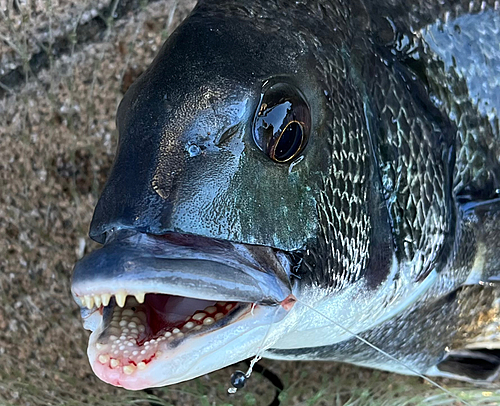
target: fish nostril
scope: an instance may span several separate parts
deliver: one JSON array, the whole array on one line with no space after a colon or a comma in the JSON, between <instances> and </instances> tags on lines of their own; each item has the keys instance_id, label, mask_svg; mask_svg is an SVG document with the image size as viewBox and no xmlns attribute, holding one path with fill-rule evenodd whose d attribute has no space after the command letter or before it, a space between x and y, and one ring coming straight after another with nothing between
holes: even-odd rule
<instances>
[{"instance_id":1,"label":"fish nostril","mask_svg":"<svg viewBox=\"0 0 500 406\"><path fill-rule=\"evenodd\" d=\"M235 135L237 134L241 127L241 123L232 126L226 129L215 139L214 144L217 146L221 146Z\"/></svg>"},{"instance_id":2,"label":"fish nostril","mask_svg":"<svg viewBox=\"0 0 500 406\"><path fill-rule=\"evenodd\" d=\"M186 149L190 157L194 157L199 155L201 152L201 148L196 144L188 144L186 147Z\"/></svg>"}]
</instances>

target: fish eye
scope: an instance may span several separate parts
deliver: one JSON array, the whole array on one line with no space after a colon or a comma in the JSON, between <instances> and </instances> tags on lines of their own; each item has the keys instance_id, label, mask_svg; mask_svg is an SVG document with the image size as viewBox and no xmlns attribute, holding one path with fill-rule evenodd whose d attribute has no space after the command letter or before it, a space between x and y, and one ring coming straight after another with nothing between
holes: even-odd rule
<instances>
[{"instance_id":1,"label":"fish eye","mask_svg":"<svg viewBox=\"0 0 500 406\"><path fill-rule=\"evenodd\" d=\"M274 161L281 163L288 162L295 158L302 152L306 145L309 137L311 117L309 108L304 98L296 87L288 84L280 83L268 88L263 94L254 119L253 136L256 145Z\"/></svg>"}]
</instances>

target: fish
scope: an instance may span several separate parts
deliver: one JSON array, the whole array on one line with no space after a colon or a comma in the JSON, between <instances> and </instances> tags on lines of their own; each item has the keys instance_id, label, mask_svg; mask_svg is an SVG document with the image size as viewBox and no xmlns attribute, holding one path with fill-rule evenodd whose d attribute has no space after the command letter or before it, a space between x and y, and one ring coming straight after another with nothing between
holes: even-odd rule
<instances>
[{"instance_id":1,"label":"fish","mask_svg":"<svg viewBox=\"0 0 500 406\"><path fill-rule=\"evenodd\" d=\"M72 278L72 294L81 311L84 327L91 331L87 352L92 370L102 381L131 390L165 386L191 379L251 357L285 360L332 360L411 375L445 377L476 382L494 381L500 369L500 160L500 49L500 5L495 1L315 0L201 0L186 20L169 37L150 66L129 88L117 109L118 144L114 163L93 215L89 236L103 246L77 262Z\"/></svg>"}]
</instances>

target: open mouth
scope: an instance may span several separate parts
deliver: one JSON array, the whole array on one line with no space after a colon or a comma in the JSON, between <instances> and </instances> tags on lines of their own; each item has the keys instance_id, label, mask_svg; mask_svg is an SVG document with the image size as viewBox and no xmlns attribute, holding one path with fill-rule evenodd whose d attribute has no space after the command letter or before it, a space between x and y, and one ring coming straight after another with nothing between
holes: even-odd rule
<instances>
[{"instance_id":1,"label":"open mouth","mask_svg":"<svg viewBox=\"0 0 500 406\"><path fill-rule=\"evenodd\" d=\"M207 333L221 328L250 310L251 306L247 303L212 301L189 298L163 294L151 294L120 297L118 305L118 298L112 297L108 294L85 296L82 300L88 304L96 303L95 311L103 315L103 324L101 333L94 344L97 351L97 362L112 369L121 369L124 374L131 375L137 370L143 370L151 362L160 355L162 350L175 347L184 339Z\"/></svg>"},{"instance_id":2,"label":"open mouth","mask_svg":"<svg viewBox=\"0 0 500 406\"><path fill-rule=\"evenodd\" d=\"M106 382L131 389L137 389L174 383L215 370L254 355L257 347L256 340L265 336L264 329L285 315L275 316L283 303L291 294L285 259L266 247L251 247L235 244L214 244L201 237L168 239L134 233L120 236L80 261L75 268L72 289L76 301L80 304L85 327L93 331L90 339L88 353L92 367L98 376ZM241 344L234 340L247 334L249 338Z\"/></svg>"}]
</instances>

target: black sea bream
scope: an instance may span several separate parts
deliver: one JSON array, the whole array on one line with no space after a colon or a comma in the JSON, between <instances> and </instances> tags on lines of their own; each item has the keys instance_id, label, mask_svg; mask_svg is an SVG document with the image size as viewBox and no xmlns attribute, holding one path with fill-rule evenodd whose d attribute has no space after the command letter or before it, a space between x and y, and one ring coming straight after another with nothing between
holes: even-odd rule
<instances>
[{"instance_id":1,"label":"black sea bream","mask_svg":"<svg viewBox=\"0 0 500 406\"><path fill-rule=\"evenodd\" d=\"M187 380L258 354L269 358L297 360L336 360L407 374L417 373L481 381L494 379L499 368L500 230L500 136L498 116L500 109L500 7L498 2L461 1L335 0L204 0L170 37L146 72L129 88L117 111L119 142L114 165L93 217L89 236L104 246L76 264L71 288L91 335L88 350L91 367L102 380L129 389L163 386Z\"/></svg>"}]
</instances>

